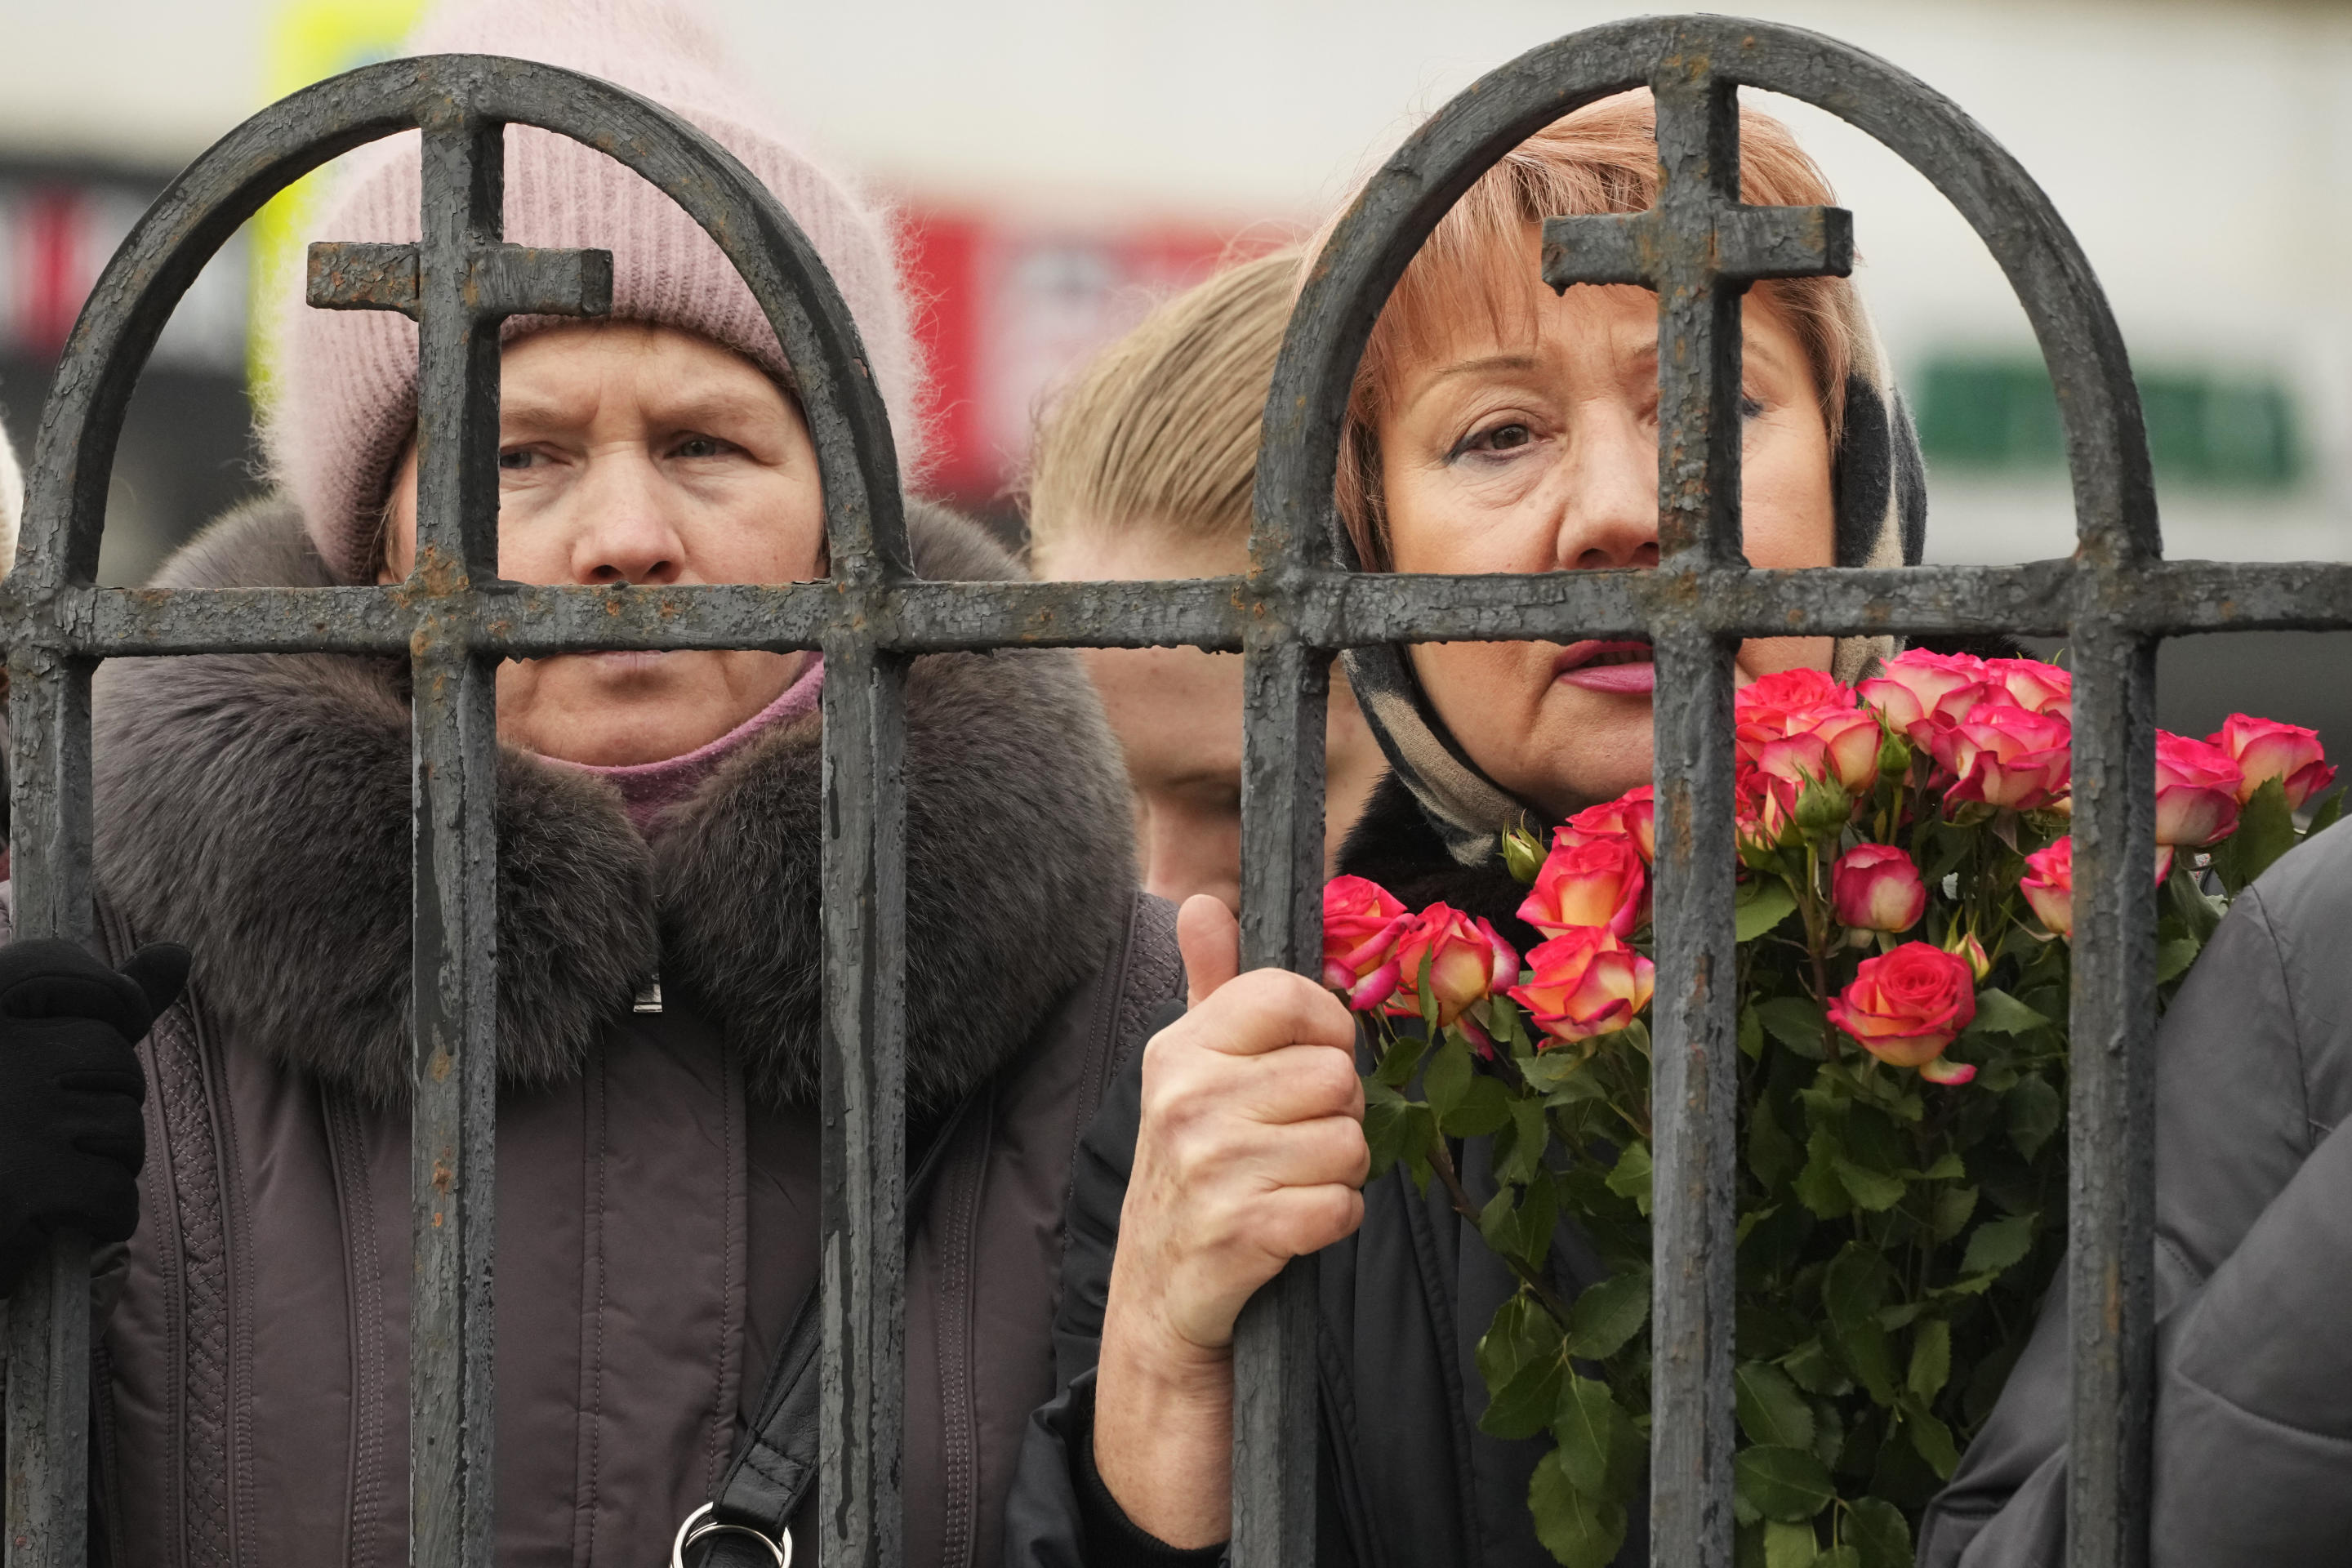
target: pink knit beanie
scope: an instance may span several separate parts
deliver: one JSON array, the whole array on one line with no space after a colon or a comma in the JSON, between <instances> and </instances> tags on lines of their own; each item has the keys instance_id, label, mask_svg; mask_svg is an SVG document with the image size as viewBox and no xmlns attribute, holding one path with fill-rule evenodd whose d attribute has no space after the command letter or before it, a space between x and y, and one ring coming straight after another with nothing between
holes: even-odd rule
<instances>
[{"instance_id":1,"label":"pink knit beanie","mask_svg":"<svg viewBox=\"0 0 2352 1568\"><path fill-rule=\"evenodd\" d=\"M773 193L807 235L852 311L889 412L903 468L919 465L917 360L887 214L814 163L724 69L720 43L676 0L451 0L419 27L404 52L504 55L552 64L613 81L677 112L729 149ZM264 433L277 479L299 505L313 540L331 567L352 582L368 581L393 467L415 430L417 328L397 312L310 310L296 276ZM698 224L634 172L574 141L528 127L507 132L504 236L516 245L610 249L615 268L612 317L664 323L704 335L791 379L777 339L741 279ZM418 140L414 132L379 141L345 158L323 214L307 238L413 242L419 235ZM542 317L509 320L506 340L564 321Z\"/></svg>"}]
</instances>

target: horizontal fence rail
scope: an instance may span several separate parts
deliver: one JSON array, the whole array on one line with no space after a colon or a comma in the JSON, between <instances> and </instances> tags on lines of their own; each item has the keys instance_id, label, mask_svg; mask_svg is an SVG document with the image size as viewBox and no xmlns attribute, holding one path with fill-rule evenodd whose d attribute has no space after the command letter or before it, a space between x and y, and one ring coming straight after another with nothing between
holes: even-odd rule
<instances>
[{"instance_id":1,"label":"horizontal fence rail","mask_svg":"<svg viewBox=\"0 0 2352 1568\"><path fill-rule=\"evenodd\" d=\"M1246 962L1318 973L1324 715L1333 651L1419 641L1649 636L1658 653L1656 1437L1652 1462L1654 1562L1724 1568L1731 1564L1732 1010L1730 657L1742 636L2007 632L2068 636L2076 653L2078 870L2070 1276L2074 1363L2070 1560L2104 1568L2144 1563L2152 1352L2148 1074L2153 984L2150 784L2153 640L2179 631L2352 626L2352 567L2164 562L2139 412L2120 336L2087 264L2042 191L1977 124L1915 79L1827 38L1766 23L1699 16L1612 24L1557 40L1489 74L1405 142L1343 218L1296 309L1268 402L1248 575L1175 584L952 584L911 579L890 432L847 310L789 215L722 149L670 113L607 84L526 62L455 56L389 62L323 83L267 110L205 153L158 201L104 272L68 348L36 448L22 556L0 599L11 647L16 912L20 933L90 940L89 672L100 658L238 651L405 654L416 668L415 1141L418 1280L412 1329L412 1563L488 1565L494 1513L490 1184L495 893L493 668L499 658L593 648L821 648L826 657L821 1560L862 1568L898 1562L903 1307L903 671L916 654L990 647L1190 645L1244 654L1244 936ZM2074 555L2021 566L1762 572L1743 564L1738 522L1738 299L1751 279L1844 270L1852 225L1839 210L1755 208L1738 203L1736 90L1748 86L1806 100L1868 131L1933 180L1981 236L2025 305L2057 386L2079 516ZM1547 225L1547 282L1642 282L1659 292L1661 567L1652 572L1416 578L1346 571L1332 492L1345 405L1373 320L1407 263L1453 201L1528 133L1602 96L1645 85L1656 95L1664 186L1652 213ZM526 252L501 240L502 130L533 124L597 147L661 186L714 237L776 326L808 416L824 485L831 578L782 586L604 589L511 584L495 577L497 321L510 312L606 309L611 271L601 252ZM276 190L355 145L421 129L427 227L415 246L320 245L311 258L314 304L411 313L421 324L419 570L395 587L159 591L92 587L110 459L132 384L173 307L209 255ZM10 1307L6 1568L63 1568L84 1561L89 1354L87 1247L68 1237ZM1233 1561L1242 1568L1303 1568L1315 1555L1314 1264L1299 1261L1248 1307L1237 1340Z\"/></svg>"}]
</instances>

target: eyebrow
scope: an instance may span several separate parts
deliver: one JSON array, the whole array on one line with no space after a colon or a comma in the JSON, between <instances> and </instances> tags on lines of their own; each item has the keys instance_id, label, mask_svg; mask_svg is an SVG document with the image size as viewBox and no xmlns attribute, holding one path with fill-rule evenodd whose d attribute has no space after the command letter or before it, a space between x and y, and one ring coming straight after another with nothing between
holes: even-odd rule
<instances>
[{"instance_id":1,"label":"eyebrow","mask_svg":"<svg viewBox=\"0 0 2352 1568\"><path fill-rule=\"evenodd\" d=\"M726 391L702 391L675 400L651 399L655 424L692 429L733 419L755 419L769 410L758 398ZM571 423L578 417L577 408L562 397L541 397L524 394L507 394L500 398L500 422L527 426Z\"/></svg>"},{"instance_id":2,"label":"eyebrow","mask_svg":"<svg viewBox=\"0 0 2352 1568\"><path fill-rule=\"evenodd\" d=\"M1452 377L1500 371L1528 371L1538 367L1535 356L1525 353L1497 353L1458 362L1448 365L1432 374L1428 379L1429 385Z\"/></svg>"}]
</instances>

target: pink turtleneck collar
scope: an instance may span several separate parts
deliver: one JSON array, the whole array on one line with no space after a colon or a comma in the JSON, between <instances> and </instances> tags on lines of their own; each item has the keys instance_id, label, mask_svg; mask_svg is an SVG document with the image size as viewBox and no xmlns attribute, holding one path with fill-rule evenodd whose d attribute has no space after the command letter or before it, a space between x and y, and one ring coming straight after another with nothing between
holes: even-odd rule
<instances>
[{"instance_id":1,"label":"pink turtleneck collar","mask_svg":"<svg viewBox=\"0 0 2352 1568\"><path fill-rule=\"evenodd\" d=\"M667 808L687 798L727 759L764 731L816 710L823 685L824 665L821 656L814 658L772 703L729 732L681 756L651 763L607 766L579 763L551 758L548 761L612 782L621 793L626 813L641 835L651 837L655 822Z\"/></svg>"}]
</instances>

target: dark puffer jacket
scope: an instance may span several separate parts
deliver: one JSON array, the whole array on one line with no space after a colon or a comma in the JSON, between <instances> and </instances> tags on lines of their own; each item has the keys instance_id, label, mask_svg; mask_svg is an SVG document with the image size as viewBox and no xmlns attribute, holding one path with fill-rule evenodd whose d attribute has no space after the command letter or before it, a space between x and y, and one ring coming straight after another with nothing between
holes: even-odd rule
<instances>
[{"instance_id":1,"label":"dark puffer jacket","mask_svg":"<svg viewBox=\"0 0 2352 1568\"><path fill-rule=\"evenodd\" d=\"M1527 1505L1528 1483L1545 1441L1502 1441L1477 1430L1487 1400L1475 1350L1495 1310L1517 1288L1512 1277L1434 1185L1424 1196L1401 1168L1367 1186L1365 1217L1356 1235L1320 1254L1318 1544L1319 1568L1550 1568L1554 1561L1535 1539ZM1140 1059L1124 1067L1079 1151L1055 1349L1062 1394L1034 1424L1008 1511L1009 1568L1149 1568L1217 1562L1220 1550L1181 1553L1150 1542L1120 1517L1091 1469L1093 1378L1118 1225L1139 1125ZM1342 853L1342 870L1378 879L1412 906L1443 898L1532 942L1514 913L1526 894L1497 865L1468 869L1455 863L1409 794L1392 777L1383 780ZM1607 1276L1587 1239L1563 1220L1549 1256L1555 1284L1569 1298ZM1456 1163L1474 1201L1492 1194L1490 1139L1456 1143ZM1648 1562L1645 1520L1639 1510L1618 1563Z\"/></svg>"},{"instance_id":2,"label":"dark puffer jacket","mask_svg":"<svg viewBox=\"0 0 2352 1568\"><path fill-rule=\"evenodd\" d=\"M99 1376L100 1538L114 1563L302 1568L405 1561L409 1186L406 1110L411 763L403 663L308 655L110 663L97 691L99 869L110 945L176 938L197 953L192 989L140 1048L151 1079L142 1223L112 1282ZM679 1521L706 1499L761 1392L769 1360L817 1272L820 722L814 716L753 739L646 842L608 784L510 752L501 755L498 1329L499 1561L545 1567L662 1563ZM908 1215L905 1497L908 1563L992 1565L1025 1418L1055 1390L1049 1337L1073 1149L1122 1053L1135 1053L1181 978L1168 906L1136 894L1125 787L1097 701L1070 655L921 658L908 679L909 1160L932 1151ZM161 580L180 586L327 583L291 510L271 503L226 520L187 549ZM1017 569L971 525L919 507L912 519L918 567L934 577L1006 578ZM658 973L659 1011L632 1008Z\"/></svg>"},{"instance_id":3,"label":"dark puffer jacket","mask_svg":"<svg viewBox=\"0 0 2352 1568\"><path fill-rule=\"evenodd\" d=\"M2158 1568L2317 1568L2352 1559L2352 832L2337 826L2284 858L2235 903L2183 984L2156 1037L2157 1309L2159 1315L2151 1561ZM1924 1524L1918 1557L1922 1568L2058 1568L2065 1560L2069 1376L2063 1276L1999 1403Z\"/></svg>"}]
</instances>

